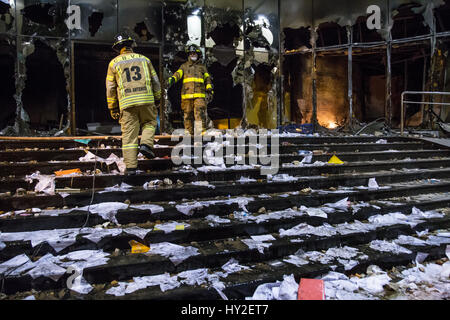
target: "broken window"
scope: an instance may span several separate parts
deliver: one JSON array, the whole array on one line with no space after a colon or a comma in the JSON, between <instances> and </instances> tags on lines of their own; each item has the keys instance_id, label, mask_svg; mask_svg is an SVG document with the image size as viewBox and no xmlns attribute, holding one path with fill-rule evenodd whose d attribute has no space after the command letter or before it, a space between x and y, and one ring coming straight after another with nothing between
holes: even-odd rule
<instances>
[{"instance_id":1,"label":"broken window","mask_svg":"<svg viewBox=\"0 0 450 320\"><path fill-rule=\"evenodd\" d=\"M392 69L392 120L392 124L395 128L400 126L400 116L401 94L405 91L423 91L427 90L427 70L430 65L430 46L428 40L414 46L409 45L407 46L403 45L397 46L392 49L391 61ZM417 104L411 104L406 106L405 113L406 124L413 126L421 125L422 119L422 106ZM408 100L421 101L423 97L419 95L408 97Z\"/></svg>"},{"instance_id":2,"label":"broken window","mask_svg":"<svg viewBox=\"0 0 450 320\"><path fill-rule=\"evenodd\" d=\"M16 0L17 10L18 15L17 19L18 25L18 32L23 35L34 35L62 37L66 37L68 31L66 23L65 23L67 7L68 2L63 0L56 0L43 2L37 1L31 1L27 2L23 0Z\"/></svg>"},{"instance_id":3,"label":"broken window","mask_svg":"<svg viewBox=\"0 0 450 320\"><path fill-rule=\"evenodd\" d=\"M244 73L244 80L245 112L247 125L256 126L263 128L272 129L276 128L280 120L278 112L281 108L280 99L280 80L279 71L280 67L279 54L279 22L278 3L268 1L262 2L251 0L245 0L244 5L244 58L245 62Z\"/></svg>"},{"instance_id":4,"label":"broken window","mask_svg":"<svg viewBox=\"0 0 450 320\"><path fill-rule=\"evenodd\" d=\"M242 81L237 81L233 76L240 67L238 64L242 52L237 49L242 40L242 7L236 5L231 8L227 6L223 7L216 7L221 4L211 3L211 6L207 6L204 11L206 34L206 46L208 46L206 59L208 70L212 77L214 89L214 98L208 105L208 115L213 121L216 128L225 129L237 127L240 123L243 115L243 106Z\"/></svg>"},{"instance_id":5,"label":"broken window","mask_svg":"<svg viewBox=\"0 0 450 320\"><path fill-rule=\"evenodd\" d=\"M364 123L368 123L376 120L385 118L386 94L386 68L387 58L385 45L370 49L353 50L352 80L353 84L353 96L354 102L353 109L355 118L359 121Z\"/></svg>"},{"instance_id":6,"label":"broken window","mask_svg":"<svg viewBox=\"0 0 450 320\"><path fill-rule=\"evenodd\" d=\"M89 16L88 20L89 24L89 32L91 36L92 37L96 36L95 35L102 25L103 17L103 13L101 12L94 12Z\"/></svg>"},{"instance_id":7,"label":"broken window","mask_svg":"<svg viewBox=\"0 0 450 320\"><path fill-rule=\"evenodd\" d=\"M450 16L450 1L448 0L444 0L444 4L441 6L434 9L434 13L436 21L436 30L437 32L441 32L450 31L450 19L447 18Z\"/></svg>"},{"instance_id":8,"label":"broken window","mask_svg":"<svg viewBox=\"0 0 450 320\"><path fill-rule=\"evenodd\" d=\"M2 75L0 78L0 104L2 107L2 111L0 117L0 130L5 127L14 125L16 114L16 102L14 98L15 90L15 65L16 47L11 42L11 38L0 36L0 74Z\"/></svg>"},{"instance_id":9,"label":"broken window","mask_svg":"<svg viewBox=\"0 0 450 320\"><path fill-rule=\"evenodd\" d=\"M91 0L87 1L79 0L71 0L70 3L73 6L80 6L81 26L80 24L81 29L74 28L71 32L71 38L75 39L92 40L102 40L112 42L114 37L118 32L118 9L117 0L106 1L100 0Z\"/></svg>"},{"instance_id":10,"label":"broken window","mask_svg":"<svg viewBox=\"0 0 450 320\"><path fill-rule=\"evenodd\" d=\"M31 128L40 131L47 131L53 129L61 129L64 122L67 118L68 104L66 86L66 80L63 67L59 61L55 48L37 39L34 43L34 52L27 56L26 61L26 80L25 87L22 98L24 108L29 116Z\"/></svg>"},{"instance_id":11,"label":"broken window","mask_svg":"<svg viewBox=\"0 0 450 320\"><path fill-rule=\"evenodd\" d=\"M5 1L0 1L0 33L5 33L13 29L15 24L14 21L15 11L15 7L12 8L8 1L4 0Z\"/></svg>"},{"instance_id":12,"label":"broken window","mask_svg":"<svg viewBox=\"0 0 450 320\"><path fill-rule=\"evenodd\" d=\"M348 65L347 50L342 51L335 51L325 52L319 54L316 61L317 73L317 117L318 123L322 126L330 129L334 129L345 124L348 119L349 104L348 97Z\"/></svg>"},{"instance_id":13,"label":"broken window","mask_svg":"<svg viewBox=\"0 0 450 320\"><path fill-rule=\"evenodd\" d=\"M317 32L318 34L317 47L326 47L338 45L344 45L348 43L347 33L346 32L346 28L337 24L333 22L327 22L319 25Z\"/></svg>"},{"instance_id":14,"label":"broken window","mask_svg":"<svg viewBox=\"0 0 450 320\"><path fill-rule=\"evenodd\" d=\"M76 43L74 49L74 61L75 101L76 123L80 134L85 134L89 131L105 134L116 134L120 133L120 125L114 120L110 116L107 105L105 83L108 65L111 60L117 56L117 53L112 50L110 45ZM140 46L135 48L135 52L142 54L149 58L158 74L159 56L159 50L155 48Z\"/></svg>"},{"instance_id":15,"label":"broken window","mask_svg":"<svg viewBox=\"0 0 450 320\"><path fill-rule=\"evenodd\" d=\"M162 40L162 35L163 29L162 24L162 7L160 3L151 1L143 2L140 0L119 0L118 3L119 10L118 14L119 24L119 30L127 30L135 39L139 44L140 42L147 43L145 42L160 43Z\"/></svg>"},{"instance_id":16,"label":"broken window","mask_svg":"<svg viewBox=\"0 0 450 320\"><path fill-rule=\"evenodd\" d=\"M420 10L422 7L421 5L413 3L402 5L396 9L396 13L393 17L393 26L391 31L392 39L397 39L425 35L430 33L430 27L426 22L423 15L414 12L419 8Z\"/></svg>"}]
</instances>

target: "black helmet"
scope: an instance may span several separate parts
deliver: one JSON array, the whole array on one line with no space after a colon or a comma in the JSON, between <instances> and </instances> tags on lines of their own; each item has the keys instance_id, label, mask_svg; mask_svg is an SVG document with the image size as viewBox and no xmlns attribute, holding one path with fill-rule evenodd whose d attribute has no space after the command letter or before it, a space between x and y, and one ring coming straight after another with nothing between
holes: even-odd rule
<instances>
[{"instance_id":1,"label":"black helmet","mask_svg":"<svg viewBox=\"0 0 450 320\"><path fill-rule=\"evenodd\" d=\"M201 53L202 53L200 49L197 45L193 44L186 46L186 53L189 53L187 54L194 53L192 52L199 54L197 55L201 55Z\"/></svg>"},{"instance_id":2,"label":"black helmet","mask_svg":"<svg viewBox=\"0 0 450 320\"><path fill-rule=\"evenodd\" d=\"M116 35L114 39L114 43L112 47L114 50L119 52L123 47L129 47L131 48L134 43L134 39L132 37L125 33L120 33Z\"/></svg>"}]
</instances>

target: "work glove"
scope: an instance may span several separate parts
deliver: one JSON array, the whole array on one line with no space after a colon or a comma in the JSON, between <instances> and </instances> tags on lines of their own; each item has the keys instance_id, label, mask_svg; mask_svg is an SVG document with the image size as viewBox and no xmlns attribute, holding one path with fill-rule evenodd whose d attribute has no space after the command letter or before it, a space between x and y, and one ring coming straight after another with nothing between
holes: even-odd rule
<instances>
[{"instance_id":1,"label":"work glove","mask_svg":"<svg viewBox=\"0 0 450 320\"><path fill-rule=\"evenodd\" d=\"M155 99L155 106L159 106L160 104L160 99Z\"/></svg>"},{"instance_id":2,"label":"work glove","mask_svg":"<svg viewBox=\"0 0 450 320\"><path fill-rule=\"evenodd\" d=\"M119 109L111 109L110 111L111 117L115 120L119 119L120 115Z\"/></svg>"},{"instance_id":3,"label":"work glove","mask_svg":"<svg viewBox=\"0 0 450 320\"><path fill-rule=\"evenodd\" d=\"M169 88L173 85L174 81L174 78L172 77L171 76L168 80L168 88Z\"/></svg>"}]
</instances>

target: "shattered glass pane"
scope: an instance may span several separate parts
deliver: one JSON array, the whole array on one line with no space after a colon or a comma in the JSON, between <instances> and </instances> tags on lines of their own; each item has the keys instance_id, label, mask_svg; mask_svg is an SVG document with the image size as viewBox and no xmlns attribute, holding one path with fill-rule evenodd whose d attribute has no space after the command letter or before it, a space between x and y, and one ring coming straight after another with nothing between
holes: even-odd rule
<instances>
[{"instance_id":1,"label":"shattered glass pane","mask_svg":"<svg viewBox=\"0 0 450 320\"><path fill-rule=\"evenodd\" d=\"M156 2L148 2L144 3L140 0L119 0L119 18L118 16L119 24L119 30L127 30L130 35L139 43L161 43L162 39L162 7L160 3Z\"/></svg>"},{"instance_id":2,"label":"shattered glass pane","mask_svg":"<svg viewBox=\"0 0 450 320\"><path fill-rule=\"evenodd\" d=\"M33 1L16 0L16 20L18 33L24 35L34 35L60 37L68 37L68 29L65 21L67 14L68 0Z\"/></svg>"},{"instance_id":3,"label":"shattered glass pane","mask_svg":"<svg viewBox=\"0 0 450 320\"><path fill-rule=\"evenodd\" d=\"M114 37L118 32L117 19L118 21L117 13L118 7L117 0L109 0L105 1L101 0L92 0L88 2L81 0L71 0L71 6L79 6L80 9L81 21L80 25L81 29L74 28L71 32L71 37L75 39L92 40L104 40L112 42Z\"/></svg>"},{"instance_id":4,"label":"shattered glass pane","mask_svg":"<svg viewBox=\"0 0 450 320\"><path fill-rule=\"evenodd\" d=\"M16 23L15 19L16 15L15 1L11 0L11 1L7 0L4 0L0 1L0 34L9 32L10 33L15 33L15 29Z\"/></svg>"}]
</instances>

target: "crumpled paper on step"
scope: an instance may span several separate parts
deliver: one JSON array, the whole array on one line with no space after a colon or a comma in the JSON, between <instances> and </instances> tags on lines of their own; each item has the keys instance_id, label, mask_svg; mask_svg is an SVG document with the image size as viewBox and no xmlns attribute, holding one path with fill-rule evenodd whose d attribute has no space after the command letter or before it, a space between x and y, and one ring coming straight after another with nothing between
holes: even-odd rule
<instances>
[{"instance_id":1,"label":"crumpled paper on step","mask_svg":"<svg viewBox=\"0 0 450 320\"><path fill-rule=\"evenodd\" d=\"M133 277L133 282L120 282L117 287L113 287L106 291L106 295L107 294L118 296L123 296L148 287L155 286L159 285L162 292L179 287L181 285L177 280L177 276L171 276L168 272L163 274L150 276L137 277Z\"/></svg>"},{"instance_id":2,"label":"crumpled paper on step","mask_svg":"<svg viewBox=\"0 0 450 320\"><path fill-rule=\"evenodd\" d=\"M144 239L147 234L151 231L151 229L147 229L141 228L137 226L132 226L134 227L125 228L122 230L126 233L134 235L140 238L140 239Z\"/></svg>"},{"instance_id":3,"label":"crumpled paper on step","mask_svg":"<svg viewBox=\"0 0 450 320\"><path fill-rule=\"evenodd\" d=\"M76 242L76 237L80 234L85 238L97 243L106 236L116 236L122 232L122 229L114 228L116 229L88 228L84 228L80 230L79 228L73 228L69 229L40 230L36 231L24 232L2 233L0 235L0 240L5 242L20 241L30 241L33 248L46 241L57 253Z\"/></svg>"},{"instance_id":4,"label":"crumpled paper on step","mask_svg":"<svg viewBox=\"0 0 450 320\"><path fill-rule=\"evenodd\" d=\"M15 257L9 260L4 263L0 264L0 273L4 274L7 276L19 276L25 272L34 279L42 276L44 277L48 277L57 282L63 274L67 272L67 268L72 267L77 270L82 274L83 269L100 265L103 265L107 263L109 254L104 252L101 250L80 250L78 251L74 251L68 254L59 256L54 256L49 253L45 255L38 260L33 262L24 254ZM72 290L85 294L89 292L92 288L89 284L81 279L81 283L74 282L78 285Z\"/></svg>"},{"instance_id":5,"label":"crumpled paper on step","mask_svg":"<svg viewBox=\"0 0 450 320\"><path fill-rule=\"evenodd\" d=\"M370 242L369 247L374 250L384 252L391 252L395 254L400 254L404 253L409 254L413 252L403 247L396 244L396 243L383 240L374 240Z\"/></svg>"},{"instance_id":6,"label":"crumpled paper on step","mask_svg":"<svg viewBox=\"0 0 450 320\"><path fill-rule=\"evenodd\" d=\"M407 224L413 227L422 222L421 217L410 215L409 216L405 215L400 212L393 212L395 213L390 213L382 215L375 215L368 218L369 222L379 226L386 226L398 224Z\"/></svg>"},{"instance_id":7,"label":"crumpled paper on step","mask_svg":"<svg viewBox=\"0 0 450 320\"><path fill-rule=\"evenodd\" d=\"M252 178L240 176L242 177L238 180L236 180L236 182L243 183L256 182L257 180Z\"/></svg>"},{"instance_id":8,"label":"crumpled paper on step","mask_svg":"<svg viewBox=\"0 0 450 320\"><path fill-rule=\"evenodd\" d=\"M342 199L334 203L327 203L322 206L325 207L332 208L336 209L346 211L348 210L350 206L350 202L348 201L348 197L343 199Z\"/></svg>"},{"instance_id":9,"label":"crumpled paper on step","mask_svg":"<svg viewBox=\"0 0 450 320\"><path fill-rule=\"evenodd\" d=\"M125 192L131 191L132 188L134 187L123 182L119 185L117 184L111 187L104 188L102 191L98 191L99 194L109 192L114 192L118 191Z\"/></svg>"},{"instance_id":10,"label":"crumpled paper on step","mask_svg":"<svg viewBox=\"0 0 450 320\"><path fill-rule=\"evenodd\" d=\"M85 228L81 230L80 234L83 234L83 238L85 238L95 243L97 243L106 237L114 237L122 233L122 229L115 228L111 229L95 228ZM88 233L89 234L84 234L84 233Z\"/></svg>"},{"instance_id":11,"label":"crumpled paper on step","mask_svg":"<svg viewBox=\"0 0 450 320\"><path fill-rule=\"evenodd\" d=\"M182 222L183 223L177 222L166 222L168 223L157 224L154 226L154 230L160 230L166 232L164 233L169 233L175 230L181 226L182 231L190 226L188 223Z\"/></svg>"},{"instance_id":12,"label":"crumpled paper on step","mask_svg":"<svg viewBox=\"0 0 450 320\"><path fill-rule=\"evenodd\" d=\"M199 268L201 269L190 270L184 271L178 274L178 278L185 279L181 281L182 284L193 285L199 285L203 284L207 282L208 274L208 269L206 268Z\"/></svg>"},{"instance_id":13,"label":"crumpled paper on step","mask_svg":"<svg viewBox=\"0 0 450 320\"><path fill-rule=\"evenodd\" d=\"M174 244L167 242L160 243L150 244L150 250L145 254L157 254L167 258L176 266L185 260L192 256L198 255L200 254L197 248L190 246L183 246Z\"/></svg>"},{"instance_id":14,"label":"crumpled paper on step","mask_svg":"<svg viewBox=\"0 0 450 320\"><path fill-rule=\"evenodd\" d=\"M125 171L126 167L125 162L124 164L123 158L119 158L116 154L112 153L111 153L109 157L105 159L95 155L89 151L88 151L86 155L84 157L80 157L79 160L81 162L91 162L96 161L98 162L107 164L108 166L114 163L116 163L118 167L120 172L122 173Z\"/></svg>"},{"instance_id":15,"label":"crumpled paper on step","mask_svg":"<svg viewBox=\"0 0 450 320\"><path fill-rule=\"evenodd\" d=\"M164 212L164 208L162 206L153 204L132 204L131 206L130 204L130 209L149 210L151 213L152 214Z\"/></svg>"},{"instance_id":16,"label":"crumpled paper on step","mask_svg":"<svg viewBox=\"0 0 450 320\"><path fill-rule=\"evenodd\" d=\"M231 221L230 219L220 218L219 216L215 215L209 215L204 218L211 223L208 224L213 227L221 224L230 223Z\"/></svg>"},{"instance_id":17,"label":"crumpled paper on step","mask_svg":"<svg viewBox=\"0 0 450 320\"><path fill-rule=\"evenodd\" d=\"M267 175L267 182L285 182L296 181L300 179L299 177L295 177L291 176L288 174L278 174L274 175Z\"/></svg>"},{"instance_id":18,"label":"crumpled paper on step","mask_svg":"<svg viewBox=\"0 0 450 320\"><path fill-rule=\"evenodd\" d=\"M195 181L190 183L193 185L198 186L203 186L214 189L217 187L209 183L209 181Z\"/></svg>"},{"instance_id":19,"label":"crumpled paper on step","mask_svg":"<svg viewBox=\"0 0 450 320\"><path fill-rule=\"evenodd\" d=\"M369 232L376 229L377 227L378 226L368 223L363 223L358 220L354 220L354 222L350 223L346 222L341 224L336 225L336 230L339 234L344 235L363 232L364 233Z\"/></svg>"},{"instance_id":20,"label":"crumpled paper on step","mask_svg":"<svg viewBox=\"0 0 450 320\"><path fill-rule=\"evenodd\" d=\"M21 267L22 266L26 266L29 268L27 269L25 268L23 271L27 270L31 268L33 264L26 254L21 254L2 263L0 263L0 274L7 275L13 275L17 274L17 268ZM13 268L14 270L15 268L16 273L11 273Z\"/></svg>"},{"instance_id":21,"label":"crumpled paper on step","mask_svg":"<svg viewBox=\"0 0 450 320\"><path fill-rule=\"evenodd\" d=\"M72 244L76 242L76 237L79 233L79 228L73 228L71 229L66 229L44 230L24 232L2 233L0 235L0 240L5 242L20 241L30 241L33 248L43 242L47 242L56 252L58 252L64 249Z\"/></svg>"},{"instance_id":22,"label":"crumpled paper on step","mask_svg":"<svg viewBox=\"0 0 450 320\"><path fill-rule=\"evenodd\" d=\"M274 283L267 283L259 285L255 291L252 297L246 297L245 300L297 300L298 289L299 285L295 280L294 275L284 275L282 282L278 281Z\"/></svg>"},{"instance_id":23,"label":"crumpled paper on step","mask_svg":"<svg viewBox=\"0 0 450 320\"><path fill-rule=\"evenodd\" d=\"M176 209L180 212L184 214L184 215L191 216L193 215L194 211L201 209L206 206L209 206L209 204L207 204L199 202L193 202L195 203L190 202L192 203L187 203L176 205Z\"/></svg>"},{"instance_id":24,"label":"crumpled paper on step","mask_svg":"<svg viewBox=\"0 0 450 320\"><path fill-rule=\"evenodd\" d=\"M251 236L251 239L241 239L242 242L246 244L249 248L250 249L256 249L262 254L264 254L264 250L265 248L269 248L272 244L270 243L266 243L266 241L272 241L277 240L271 235L263 235L261 236Z\"/></svg>"},{"instance_id":25,"label":"crumpled paper on step","mask_svg":"<svg viewBox=\"0 0 450 320\"><path fill-rule=\"evenodd\" d=\"M121 202L102 202L104 203L93 204L89 206L85 206L77 209L82 211L86 211L89 209L90 212L98 215L104 219L113 222L113 223L118 224L118 222L115 216L119 210L123 210L128 209L129 205Z\"/></svg>"},{"instance_id":26,"label":"crumpled paper on step","mask_svg":"<svg viewBox=\"0 0 450 320\"><path fill-rule=\"evenodd\" d=\"M58 281L60 277L66 273L66 269L65 269L54 263L59 260L51 254L47 254L39 259L38 261L34 262L34 266L33 269L27 272L33 279L43 276L48 277L55 281Z\"/></svg>"},{"instance_id":27,"label":"crumpled paper on step","mask_svg":"<svg viewBox=\"0 0 450 320\"><path fill-rule=\"evenodd\" d=\"M53 175L43 175L38 171L31 175L27 175L24 180L32 184L33 180L38 180L38 182L35 186L35 192L41 192L50 195L54 195L55 193L55 176Z\"/></svg>"},{"instance_id":28,"label":"crumpled paper on step","mask_svg":"<svg viewBox=\"0 0 450 320\"><path fill-rule=\"evenodd\" d=\"M321 226L315 227L311 226L306 223L302 223L288 230L280 229L279 230L280 237L293 236L307 235L326 236L332 236L336 235L336 228L335 228L330 225L325 223Z\"/></svg>"},{"instance_id":29,"label":"crumpled paper on step","mask_svg":"<svg viewBox=\"0 0 450 320\"><path fill-rule=\"evenodd\" d=\"M238 272L242 270L246 270L250 269L249 267L245 266L239 265L239 263L236 259L232 258L227 262L227 263L222 266L222 268L226 273L227 275L233 273Z\"/></svg>"},{"instance_id":30,"label":"crumpled paper on step","mask_svg":"<svg viewBox=\"0 0 450 320\"><path fill-rule=\"evenodd\" d=\"M309 264L309 261L299 256L294 254L295 255L289 255L287 258L283 259L283 261L294 265L298 267Z\"/></svg>"}]
</instances>

